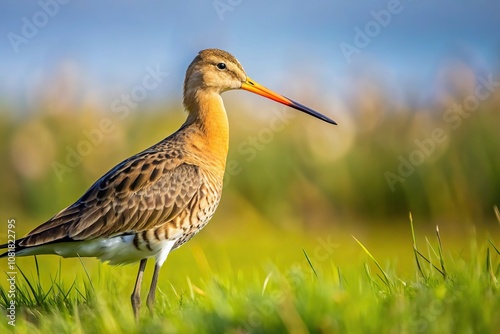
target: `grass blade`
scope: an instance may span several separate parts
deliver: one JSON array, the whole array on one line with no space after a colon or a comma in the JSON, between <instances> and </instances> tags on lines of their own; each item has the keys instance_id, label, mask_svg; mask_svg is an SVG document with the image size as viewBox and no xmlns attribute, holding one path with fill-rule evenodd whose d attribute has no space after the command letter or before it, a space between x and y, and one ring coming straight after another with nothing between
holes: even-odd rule
<instances>
[{"instance_id":1,"label":"grass blade","mask_svg":"<svg viewBox=\"0 0 500 334\"><path fill-rule=\"evenodd\" d=\"M496 286L498 285L498 281L493 270L493 267L490 253L490 249L488 246L486 256L486 271L494 285Z\"/></svg>"},{"instance_id":2,"label":"grass blade","mask_svg":"<svg viewBox=\"0 0 500 334\"><path fill-rule=\"evenodd\" d=\"M91 288L93 293L95 293L95 289L91 279L90 276L89 272L88 272L84 263L81 257L79 255L78 258L83 268Z\"/></svg>"},{"instance_id":3,"label":"grass blade","mask_svg":"<svg viewBox=\"0 0 500 334\"><path fill-rule=\"evenodd\" d=\"M436 266L424 255L419 251L417 251L417 254L422 258L429 264L437 271L441 274L444 275L444 273Z\"/></svg>"},{"instance_id":4,"label":"grass blade","mask_svg":"<svg viewBox=\"0 0 500 334\"><path fill-rule=\"evenodd\" d=\"M439 228L436 224L436 231L438 242L438 251L443 277L445 280L447 277L447 275L446 270L444 264L443 254L442 249L442 244L439 229Z\"/></svg>"},{"instance_id":5,"label":"grass blade","mask_svg":"<svg viewBox=\"0 0 500 334\"><path fill-rule=\"evenodd\" d=\"M500 251L494 244L491 240L491 239L488 238L488 241L495 250L496 251L498 255L500 255Z\"/></svg>"},{"instance_id":6,"label":"grass blade","mask_svg":"<svg viewBox=\"0 0 500 334\"><path fill-rule=\"evenodd\" d=\"M339 266L337 266L337 273L339 282L339 286L341 290L344 290L344 286L343 281L345 281L345 279L342 275L341 270ZM347 285L347 280L346 283Z\"/></svg>"},{"instance_id":7,"label":"grass blade","mask_svg":"<svg viewBox=\"0 0 500 334\"><path fill-rule=\"evenodd\" d=\"M40 302L38 297L38 293L37 292L33 286L30 281L22 270L19 266L16 267L20 270L19 271L23 277L26 283L27 283L30 290L37 304L41 303ZM39 284L40 286L40 283Z\"/></svg>"},{"instance_id":8,"label":"grass blade","mask_svg":"<svg viewBox=\"0 0 500 334\"><path fill-rule=\"evenodd\" d=\"M269 273L266 277L264 281L261 293L263 296L270 280L270 278L272 274L272 272L269 272Z\"/></svg>"},{"instance_id":9,"label":"grass blade","mask_svg":"<svg viewBox=\"0 0 500 334\"><path fill-rule=\"evenodd\" d=\"M316 277L317 279L318 277L318 275L312 263L305 250L306 249L302 249L305 256L309 264L309 265L314 273Z\"/></svg>"},{"instance_id":10,"label":"grass blade","mask_svg":"<svg viewBox=\"0 0 500 334\"><path fill-rule=\"evenodd\" d=\"M381 272L383 276L383 278L379 276L384 283L389 288L391 288L392 284L392 283L385 271L382 268L378 262L375 258L369 251L356 237L352 236L354 239L361 247L370 258L376 265Z\"/></svg>"},{"instance_id":11,"label":"grass blade","mask_svg":"<svg viewBox=\"0 0 500 334\"><path fill-rule=\"evenodd\" d=\"M418 250L414 228L412 216L411 212L410 211L409 215L411 231L412 234L413 248L414 255L418 271L424 279L426 277L425 273L424 273L419 261Z\"/></svg>"}]
</instances>

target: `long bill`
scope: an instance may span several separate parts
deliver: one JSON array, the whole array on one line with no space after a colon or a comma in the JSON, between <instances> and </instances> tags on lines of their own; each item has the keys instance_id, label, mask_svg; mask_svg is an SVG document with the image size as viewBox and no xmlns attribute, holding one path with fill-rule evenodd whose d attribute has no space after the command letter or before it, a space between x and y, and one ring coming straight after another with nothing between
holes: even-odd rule
<instances>
[{"instance_id":1,"label":"long bill","mask_svg":"<svg viewBox=\"0 0 500 334\"><path fill-rule=\"evenodd\" d=\"M293 108L303 112L331 124L337 125L337 123L331 119L316 111L290 99L283 96L259 84L247 77L246 81L242 83L241 88L254 93L265 97Z\"/></svg>"}]
</instances>

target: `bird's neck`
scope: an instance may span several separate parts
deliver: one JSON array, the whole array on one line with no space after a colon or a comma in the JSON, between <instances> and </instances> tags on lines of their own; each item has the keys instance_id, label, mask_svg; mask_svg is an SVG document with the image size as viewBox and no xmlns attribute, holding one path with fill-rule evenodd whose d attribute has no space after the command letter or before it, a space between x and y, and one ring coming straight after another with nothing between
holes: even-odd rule
<instances>
[{"instance_id":1,"label":"bird's neck","mask_svg":"<svg viewBox=\"0 0 500 334\"><path fill-rule=\"evenodd\" d=\"M229 142L229 128L227 115L224 106L222 98L218 92L206 91L200 90L185 103L189 113L188 118L186 122L188 126L193 127L197 130L195 135L193 135L191 143L199 154L206 157L205 161L209 161L213 164L215 168L224 172L228 150Z\"/></svg>"}]
</instances>

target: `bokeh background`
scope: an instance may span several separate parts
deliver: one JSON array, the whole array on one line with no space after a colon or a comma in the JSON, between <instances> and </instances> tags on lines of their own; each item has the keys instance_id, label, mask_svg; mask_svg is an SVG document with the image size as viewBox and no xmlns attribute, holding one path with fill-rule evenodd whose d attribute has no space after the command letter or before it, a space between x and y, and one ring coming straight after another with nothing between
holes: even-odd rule
<instances>
[{"instance_id":1,"label":"bokeh background","mask_svg":"<svg viewBox=\"0 0 500 334\"><path fill-rule=\"evenodd\" d=\"M37 2L4 1L0 6L0 201L3 222L16 217L18 238L78 198L95 180L120 161L173 133L183 123L182 86L185 69L201 48L221 48L234 54L254 80L336 119L339 125L335 127L243 91L223 93L231 129L231 147L223 199L211 223L204 231L169 260L179 272L202 273L208 266L230 268L255 268L268 261L284 265L303 261L302 248L308 250L314 261L347 263L361 252L350 236L354 235L377 253L391 258L412 257L408 215L411 210L420 235L431 234L438 224L446 242L459 249L477 235L499 235L493 206L500 204L500 3L493 1L381 1L359 2L323 1L257 1L237 0L113 2L44 0ZM155 72L155 88L146 89L143 80ZM57 262L56 257L45 257L45 263Z\"/></svg>"}]
</instances>

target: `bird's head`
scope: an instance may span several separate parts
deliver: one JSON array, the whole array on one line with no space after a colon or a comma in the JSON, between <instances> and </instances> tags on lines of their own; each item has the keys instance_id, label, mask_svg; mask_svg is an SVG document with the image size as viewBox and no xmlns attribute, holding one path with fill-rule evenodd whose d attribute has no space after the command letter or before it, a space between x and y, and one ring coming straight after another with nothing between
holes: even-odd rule
<instances>
[{"instance_id":1,"label":"bird's head","mask_svg":"<svg viewBox=\"0 0 500 334\"><path fill-rule=\"evenodd\" d=\"M184 85L184 103L188 108L189 100L196 96L196 92L200 90L212 91L220 94L225 91L235 89L243 89L273 100L313 116L331 124L336 124L336 122L325 116L301 104L276 93L269 89L257 83L248 77L238 60L228 52L217 49L207 49L199 52L187 69Z\"/></svg>"},{"instance_id":2,"label":"bird's head","mask_svg":"<svg viewBox=\"0 0 500 334\"><path fill-rule=\"evenodd\" d=\"M195 58L189 66L187 70L184 85L184 96L189 95L200 89L211 90L220 93L228 90L241 88L243 82L246 80L247 76L243 68L236 58L230 54L224 51L216 49L207 49L200 52Z\"/></svg>"}]
</instances>

